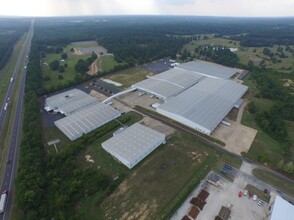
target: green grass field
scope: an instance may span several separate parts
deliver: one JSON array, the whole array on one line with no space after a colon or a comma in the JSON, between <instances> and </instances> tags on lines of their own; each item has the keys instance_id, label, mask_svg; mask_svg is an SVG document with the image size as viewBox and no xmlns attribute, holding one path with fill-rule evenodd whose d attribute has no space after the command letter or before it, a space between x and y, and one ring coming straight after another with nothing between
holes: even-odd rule
<instances>
[{"instance_id":1,"label":"green grass field","mask_svg":"<svg viewBox=\"0 0 294 220\"><path fill-rule=\"evenodd\" d=\"M116 72L116 73L109 75L106 77L104 77L120 83L123 85L123 88L128 88L133 84L140 81L145 80L147 75L152 75L152 73L139 67L135 67L131 68Z\"/></svg>"},{"instance_id":2,"label":"green grass field","mask_svg":"<svg viewBox=\"0 0 294 220\"><path fill-rule=\"evenodd\" d=\"M219 167L222 164L227 163L239 168L241 161L213 150L197 140L192 136L177 132L163 145L158 148L131 170L129 170L115 160L102 149L100 144L107 136L98 142L91 145L79 158L80 161L85 161L84 155L90 154L95 161L94 167L112 175L112 177L123 174L127 177L125 180L109 197L104 200L100 206L95 205L95 197L100 195L95 195L81 201L78 206L85 219L133 219L146 219L158 219L162 218L165 219L172 214L185 199L190 192L197 186L200 181L211 169Z\"/></svg>"},{"instance_id":3,"label":"green grass field","mask_svg":"<svg viewBox=\"0 0 294 220\"><path fill-rule=\"evenodd\" d=\"M249 191L247 192L251 192L255 194L256 196L257 194L257 197L266 202L269 203L270 199L270 195L264 193L264 192L257 188L252 185L248 184L247 184L245 188L247 190Z\"/></svg>"},{"instance_id":4,"label":"green grass field","mask_svg":"<svg viewBox=\"0 0 294 220\"><path fill-rule=\"evenodd\" d=\"M105 71L107 72L113 70L114 67L120 65L125 64L123 63L119 63L116 61L115 60L113 55L104 55L100 57L99 62L99 68L101 71Z\"/></svg>"},{"instance_id":5,"label":"green grass field","mask_svg":"<svg viewBox=\"0 0 294 220\"><path fill-rule=\"evenodd\" d=\"M49 76L51 80L45 81L43 81L44 85L44 88L50 89L53 85L54 86L66 83L66 82L71 81L75 78L76 74L75 67L76 64L79 59L85 59L89 56L85 55L76 55L70 52L68 52L68 57L66 61L65 62L61 62L61 54L47 54L45 58L41 61L44 63L50 64L53 60L59 60L60 64L60 65L64 65L66 62L68 66L69 67L65 68L65 72L61 73L57 70L58 71L52 71L49 66L45 65L44 64L42 69L43 71L43 78ZM62 75L64 79L58 79L58 75Z\"/></svg>"},{"instance_id":6,"label":"green grass field","mask_svg":"<svg viewBox=\"0 0 294 220\"><path fill-rule=\"evenodd\" d=\"M292 184L282 180L281 179L274 176L273 176L267 172L256 168L256 169L253 170L253 175L259 179L282 191L287 194L293 197L294 197L294 184Z\"/></svg>"},{"instance_id":7,"label":"green grass field","mask_svg":"<svg viewBox=\"0 0 294 220\"><path fill-rule=\"evenodd\" d=\"M242 124L253 128L259 130L248 152L244 155L252 159L257 160L259 156L265 155L268 159L267 163L268 163L274 166L280 161L284 158L283 152L280 143L279 143L259 128L252 114L248 112L246 107L242 119ZM255 95L259 92L255 85L253 81L249 80L249 77L247 77L243 80L245 85L249 86L250 90L249 94L246 96L255 103L258 111L263 110L268 110L272 107L273 103L271 100L262 98L256 98Z\"/></svg>"}]
</instances>

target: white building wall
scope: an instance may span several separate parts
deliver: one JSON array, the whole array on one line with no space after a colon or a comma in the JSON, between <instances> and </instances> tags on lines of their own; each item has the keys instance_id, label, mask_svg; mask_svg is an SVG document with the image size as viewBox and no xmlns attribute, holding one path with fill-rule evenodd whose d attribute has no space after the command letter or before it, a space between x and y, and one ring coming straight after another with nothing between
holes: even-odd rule
<instances>
[{"instance_id":1,"label":"white building wall","mask_svg":"<svg viewBox=\"0 0 294 220\"><path fill-rule=\"evenodd\" d=\"M165 143L165 136L163 133L162 136L155 140L149 148L146 148L145 152L144 152L140 155L139 155L134 159L131 161L130 161L126 158L120 155L116 152L108 148L107 147L104 143L101 144L104 150L105 150L109 153L119 161L130 169L131 169L139 163L153 151L159 146L164 143Z\"/></svg>"},{"instance_id":2,"label":"white building wall","mask_svg":"<svg viewBox=\"0 0 294 220\"><path fill-rule=\"evenodd\" d=\"M210 135L212 131L194 122L183 117L172 113L161 109L159 108L157 108L156 111L157 112L180 123L189 127L205 134Z\"/></svg>"}]
</instances>

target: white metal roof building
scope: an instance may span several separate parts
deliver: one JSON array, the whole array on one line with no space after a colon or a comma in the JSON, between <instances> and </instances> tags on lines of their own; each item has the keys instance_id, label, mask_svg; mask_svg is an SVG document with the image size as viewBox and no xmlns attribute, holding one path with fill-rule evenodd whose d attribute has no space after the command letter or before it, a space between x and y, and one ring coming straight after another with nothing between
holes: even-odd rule
<instances>
[{"instance_id":1,"label":"white metal roof building","mask_svg":"<svg viewBox=\"0 0 294 220\"><path fill-rule=\"evenodd\" d=\"M175 69L182 69L192 71L199 74L204 76L217 78L228 79L234 75L237 71L235 68L226 67L222 65L217 64L203 61L197 60L196 61L192 61L178 65Z\"/></svg>"},{"instance_id":2,"label":"white metal roof building","mask_svg":"<svg viewBox=\"0 0 294 220\"><path fill-rule=\"evenodd\" d=\"M154 95L164 100L166 100L173 96L178 94L197 83L203 76L191 71L180 69L172 69L159 74L158 74L147 79L132 85L132 87L137 89Z\"/></svg>"},{"instance_id":3,"label":"white metal roof building","mask_svg":"<svg viewBox=\"0 0 294 220\"><path fill-rule=\"evenodd\" d=\"M143 125L139 123L136 123L131 126L118 133L114 133L114 136L108 140L102 143L102 147L109 153L119 161L130 169L136 165L160 145L165 142L165 135L161 133Z\"/></svg>"},{"instance_id":4,"label":"white metal roof building","mask_svg":"<svg viewBox=\"0 0 294 220\"><path fill-rule=\"evenodd\" d=\"M72 114L66 117L54 122L57 127L72 141L77 139L84 134L88 133L101 126L113 120L121 115L121 112L106 104L102 103L96 103Z\"/></svg>"},{"instance_id":5,"label":"white metal roof building","mask_svg":"<svg viewBox=\"0 0 294 220\"><path fill-rule=\"evenodd\" d=\"M45 110L48 111L52 110L55 112L60 112L60 113L65 115L69 115L78 110L84 107L99 101L97 99L78 89L73 89L68 91L46 98L45 103Z\"/></svg>"},{"instance_id":6,"label":"white metal roof building","mask_svg":"<svg viewBox=\"0 0 294 220\"><path fill-rule=\"evenodd\" d=\"M290 203L279 196L277 195L274 203L271 210L270 220L293 220L294 218L294 205L290 204Z\"/></svg>"},{"instance_id":7,"label":"white metal roof building","mask_svg":"<svg viewBox=\"0 0 294 220\"><path fill-rule=\"evenodd\" d=\"M213 78L204 78L197 84L176 96L170 99L166 102L158 107L156 111L161 114L174 120L186 125L203 133L210 134L218 125L234 106L237 101L243 96L248 89L248 87L237 83L233 81Z\"/></svg>"}]
</instances>

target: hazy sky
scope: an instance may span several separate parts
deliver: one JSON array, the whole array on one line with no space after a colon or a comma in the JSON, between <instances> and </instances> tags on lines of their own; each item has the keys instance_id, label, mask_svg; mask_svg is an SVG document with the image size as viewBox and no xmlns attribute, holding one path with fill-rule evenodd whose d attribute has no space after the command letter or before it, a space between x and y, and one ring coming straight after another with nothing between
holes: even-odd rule
<instances>
[{"instance_id":1,"label":"hazy sky","mask_svg":"<svg viewBox=\"0 0 294 220\"><path fill-rule=\"evenodd\" d=\"M81 15L113 15L117 14L121 15L130 14L144 14L177 15L200 15L223 16L294 16L294 0L0 0L1 6L0 11L0 15L39 16L58 16Z\"/></svg>"}]
</instances>

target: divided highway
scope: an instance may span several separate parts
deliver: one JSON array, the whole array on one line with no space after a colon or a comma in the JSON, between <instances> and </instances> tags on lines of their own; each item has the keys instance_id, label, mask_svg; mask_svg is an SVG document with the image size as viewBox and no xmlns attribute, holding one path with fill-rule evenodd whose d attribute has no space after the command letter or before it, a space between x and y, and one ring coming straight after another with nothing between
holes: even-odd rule
<instances>
[{"instance_id":1,"label":"divided highway","mask_svg":"<svg viewBox=\"0 0 294 220\"><path fill-rule=\"evenodd\" d=\"M30 53L31 42L33 35L33 20L31 25L26 41L23 46L18 57L16 65L14 69L13 75L5 96L0 112L0 132L3 132L3 128L5 120L6 114L8 110L5 110L5 103L8 103L7 108L9 110L9 102L13 92L15 87L14 84L16 84L17 76L20 70L22 71L20 87L19 92L16 97L15 104L17 105L13 123L13 128L11 134L10 132L8 151L7 160L1 162L5 164L5 169L2 177L1 192L8 190L6 205L4 213L0 213L0 220L5 219L9 219L12 204L14 185L14 179L17 168L17 157L18 155L21 136L21 128L23 116L22 117L23 109L23 104L25 83L28 59L29 51ZM24 66L21 65L23 60L24 58Z\"/></svg>"}]
</instances>

